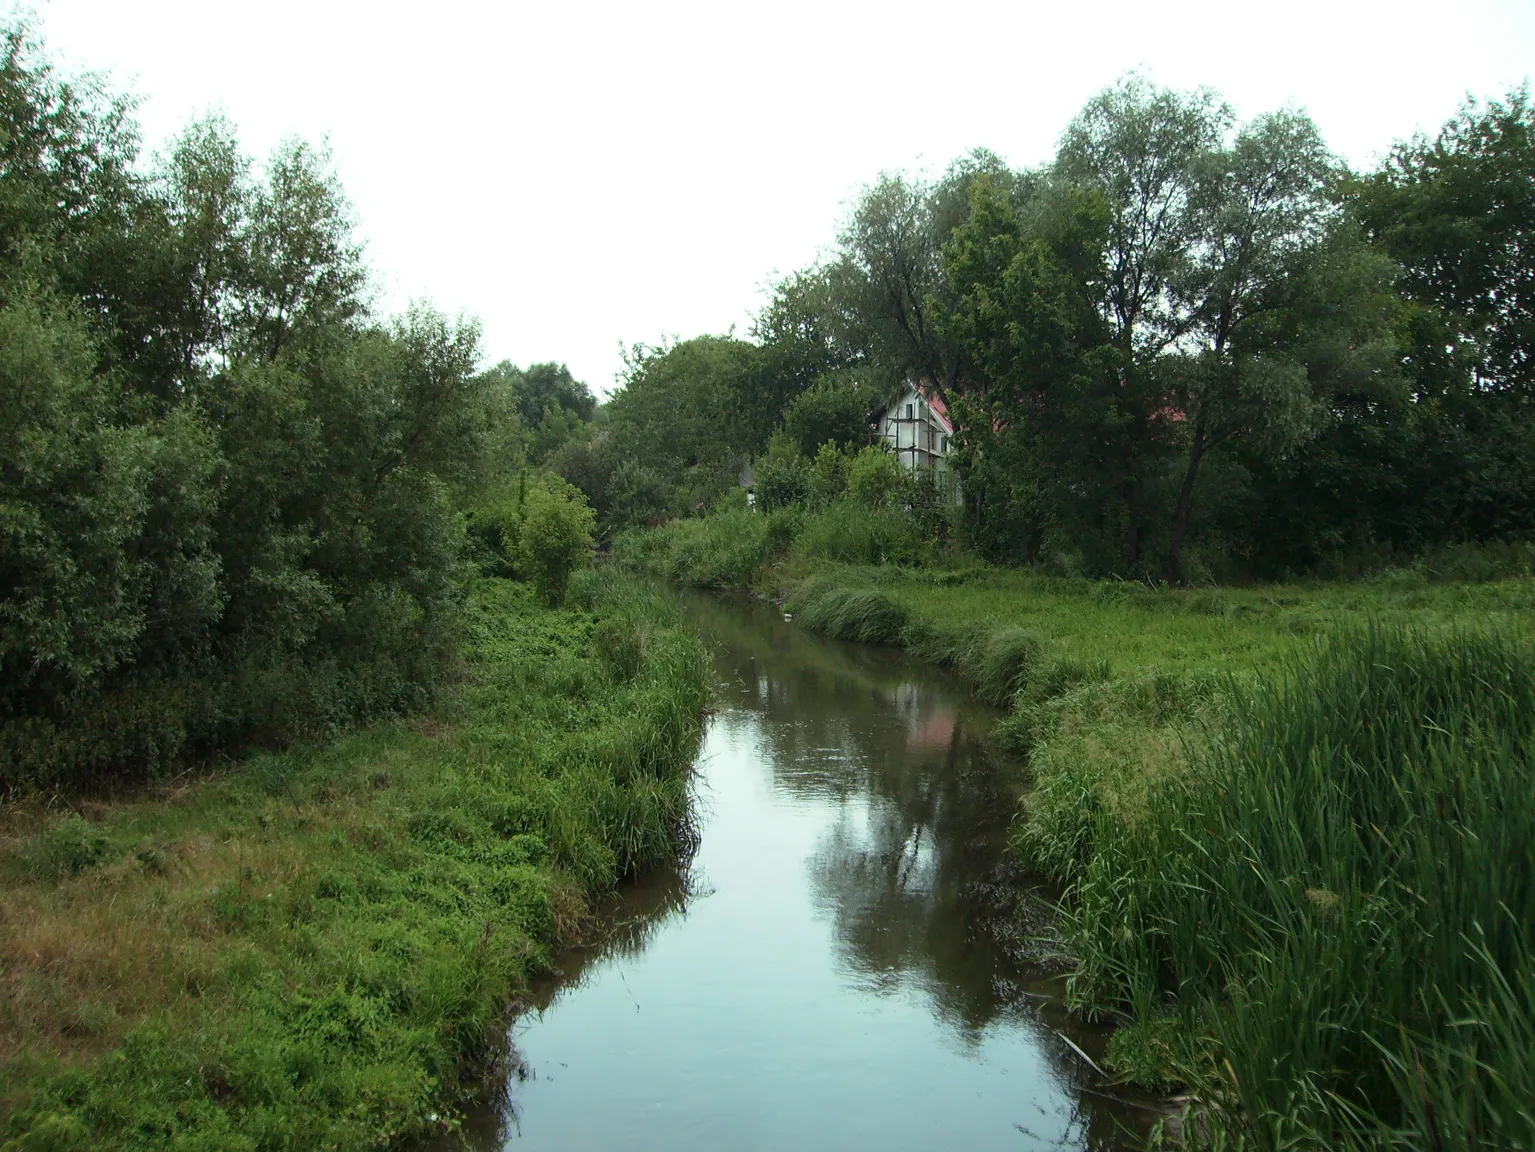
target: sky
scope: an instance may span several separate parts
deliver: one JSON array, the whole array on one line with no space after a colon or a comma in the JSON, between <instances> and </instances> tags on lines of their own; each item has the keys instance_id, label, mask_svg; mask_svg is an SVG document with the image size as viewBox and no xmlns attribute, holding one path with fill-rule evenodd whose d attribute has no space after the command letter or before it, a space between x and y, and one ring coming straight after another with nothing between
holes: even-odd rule
<instances>
[{"instance_id":1,"label":"sky","mask_svg":"<svg viewBox=\"0 0 1535 1152\"><path fill-rule=\"evenodd\" d=\"M623 345L732 330L744 336L773 279L811 262L834 241L838 222L861 187L885 170L941 171L956 155L985 146L1019 167L1049 160L1062 129L1087 99L1131 69L1172 88L1215 87L1245 117L1283 106L1308 110L1335 151L1357 167L1373 165L1397 139L1438 128L1466 95L1500 96L1535 73L1535 0L1290 0L1286 4L1204 0L866 2L582 2L334 0L34 0L27 7L52 56L68 70L104 73L115 88L137 94L145 145L156 150L193 118L217 111L235 122L248 151L262 157L286 137L327 142L354 209L385 312L419 299L481 321L486 361L563 361L599 393L613 388Z\"/></svg>"}]
</instances>

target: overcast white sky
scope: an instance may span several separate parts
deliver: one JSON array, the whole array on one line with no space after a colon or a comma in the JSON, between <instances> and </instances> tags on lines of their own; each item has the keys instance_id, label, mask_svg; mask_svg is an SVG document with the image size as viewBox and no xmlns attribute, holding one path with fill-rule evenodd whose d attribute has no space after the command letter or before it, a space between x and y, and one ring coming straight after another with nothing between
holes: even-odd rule
<instances>
[{"instance_id":1,"label":"overcast white sky","mask_svg":"<svg viewBox=\"0 0 1535 1152\"><path fill-rule=\"evenodd\" d=\"M954 155L985 145L1019 166L1047 159L1063 126L1090 95L1132 68L1173 87L1215 86L1246 116L1286 104L1309 110L1336 151L1357 165L1370 164L1398 138L1439 126L1465 94L1500 95L1535 71L1535 0L1101 0L1092 4L1008 2L549 3L292 0L31 0L50 50L70 68L100 70L144 100L139 118L152 148L208 110L226 113L258 156L287 135L329 140L389 310L417 297L482 319L488 360L562 360L600 392L612 387L620 343L746 328L770 278L808 263L831 239L847 201L883 168L942 168Z\"/></svg>"}]
</instances>

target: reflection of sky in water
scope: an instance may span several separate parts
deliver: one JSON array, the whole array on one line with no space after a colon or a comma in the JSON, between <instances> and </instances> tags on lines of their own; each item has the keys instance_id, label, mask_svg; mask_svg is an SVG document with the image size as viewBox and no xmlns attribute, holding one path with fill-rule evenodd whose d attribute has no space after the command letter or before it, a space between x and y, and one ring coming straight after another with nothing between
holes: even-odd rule
<instances>
[{"instance_id":1,"label":"reflection of sky in water","mask_svg":"<svg viewBox=\"0 0 1535 1152\"><path fill-rule=\"evenodd\" d=\"M988 934L980 889L995 864L1011 801L997 790L983 750L943 681L890 658L816 641L737 607L699 607L700 625L720 642L721 709L709 726L701 759L703 840L693 866L694 898L653 925L642 949L620 949L589 965L578 984L516 1028L516 1042L533 1076L511 1088L519 1118L509 1146L530 1149L884 1149L1080 1147L1089 1142L1052 1036L1026 1005L1016 973Z\"/></svg>"}]
</instances>

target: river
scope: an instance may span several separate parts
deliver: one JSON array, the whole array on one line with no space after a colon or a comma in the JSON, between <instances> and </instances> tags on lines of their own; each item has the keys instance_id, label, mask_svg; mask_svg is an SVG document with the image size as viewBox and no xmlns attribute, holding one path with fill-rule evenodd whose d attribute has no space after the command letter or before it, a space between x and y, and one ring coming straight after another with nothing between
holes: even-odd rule
<instances>
[{"instance_id":1,"label":"river","mask_svg":"<svg viewBox=\"0 0 1535 1152\"><path fill-rule=\"evenodd\" d=\"M1045 888L1017 874L1005 849L1017 771L999 763L984 734L996 714L974 703L954 679L891 650L831 642L805 633L767 605L741 599L691 596L686 610L714 649L721 685L697 766L699 847L685 867L627 885L603 911L602 943L566 953L512 1029L513 1073L465 1128L464 1143L483 1152L762 1149L1116 1149L1152 1115L1143 1106L1117 1102L1087 1062L1100 1057L1105 1036L1064 1013L1061 977L1048 964L1050 925Z\"/></svg>"}]
</instances>

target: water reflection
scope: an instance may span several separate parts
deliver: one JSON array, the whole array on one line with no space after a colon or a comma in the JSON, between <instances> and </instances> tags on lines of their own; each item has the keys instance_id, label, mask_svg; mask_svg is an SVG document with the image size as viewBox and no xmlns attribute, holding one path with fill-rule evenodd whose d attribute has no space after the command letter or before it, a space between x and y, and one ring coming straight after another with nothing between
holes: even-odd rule
<instances>
[{"instance_id":1,"label":"water reflection","mask_svg":"<svg viewBox=\"0 0 1535 1152\"><path fill-rule=\"evenodd\" d=\"M698 598L688 610L715 647L722 682L720 710L710 723L700 767L702 845L687 875L652 876L617 899L606 915L614 930L601 946L564 957L562 978L542 991L514 1032L522 1063L501 1094L505 1105L469 1142L512 1149L912 1148L1110 1148L1120 1143L1120 1120L1137 1117L1084 1092L1086 1067L1062 1039L1063 1031L1092 1053L1102 1042L1060 1012L1053 976L1035 960L1048 922L1024 878L1012 873L1004 845L1014 800L983 741L989 718L943 677L892 652L827 643L786 624L766 606Z\"/></svg>"},{"instance_id":2,"label":"water reflection","mask_svg":"<svg viewBox=\"0 0 1535 1152\"><path fill-rule=\"evenodd\" d=\"M766 608L704 600L691 605L696 619L717 644L717 659L734 700L759 728L775 783L786 792L839 801L838 816L809 863L819 906L833 915L844 960L874 992L917 983L932 997L934 1010L973 1042L996 1017L1031 998L1027 984L1040 984L1045 974L1037 962L1021 983L1018 970L1047 949L1049 927L1044 908L1025 880L1013 874L1003 848L1015 803L982 737L995 715L956 696L952 680L889 651L858 646L828 644L784 622ZM764 631L771 640L762 658Z\"/></svg>"}]
</instances>

